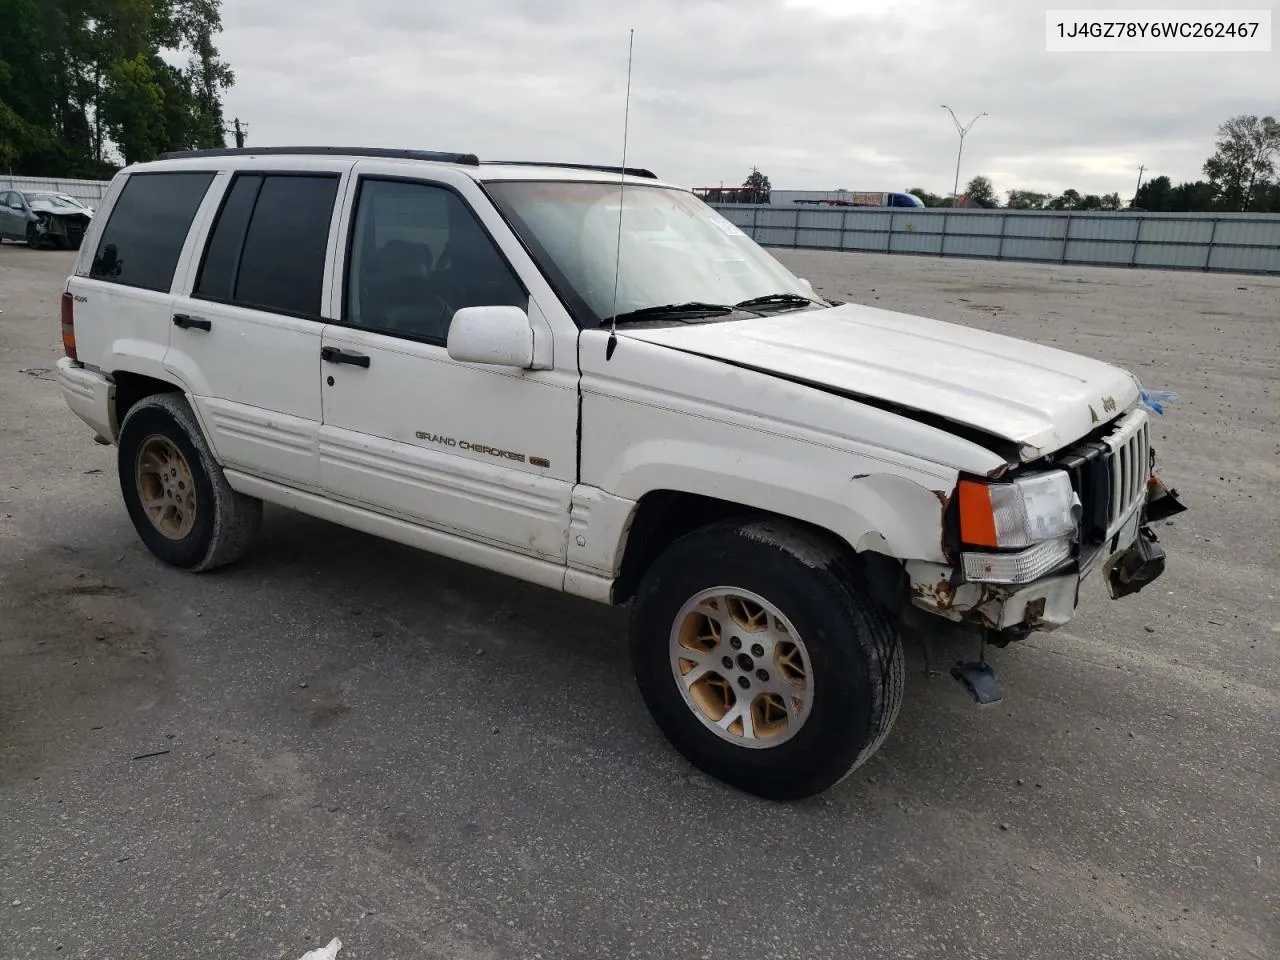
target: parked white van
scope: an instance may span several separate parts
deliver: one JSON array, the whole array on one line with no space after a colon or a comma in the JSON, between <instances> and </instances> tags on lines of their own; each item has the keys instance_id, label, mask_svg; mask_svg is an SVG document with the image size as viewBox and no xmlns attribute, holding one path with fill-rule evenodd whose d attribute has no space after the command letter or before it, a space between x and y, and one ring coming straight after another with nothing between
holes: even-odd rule
<instances>
[{"instance_id":1,"label":"parked white van","mask_svg":"<svg viewBox=\"0 0 1280 960\"><path fill-rule=\"evenodd\" d=\"M769 798L797 798L828 788L869 757L888 733L903 695L903 627L962 625L999 644L1069 621L1084 577L1097 569L1114 597L1137 591L1164 569L1149 521L1182 508L1153 474L1154 455L1136 381L1123 369L1047 347L862 305L832 305L694 195L640 170L549 164L482 163L470 154L303 147L211 151L170 156L120 172L93 220L62 301L61 385L70 408L117 451L121 492L141 540L164 562L196 572L243 556L259 526L263 500L599 602L632 605L631 652L641 692L663 732L690 761L721 779Z\"/></svg>"}]
</instances>

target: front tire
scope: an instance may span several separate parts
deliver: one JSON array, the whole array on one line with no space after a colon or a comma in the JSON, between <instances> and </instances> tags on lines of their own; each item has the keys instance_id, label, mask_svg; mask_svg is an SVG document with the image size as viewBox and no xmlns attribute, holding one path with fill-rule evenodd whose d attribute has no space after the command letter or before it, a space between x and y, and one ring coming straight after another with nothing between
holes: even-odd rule
<instances>
[{"instance_id":1,"label":"front tire","mask_svg":"<svg viewBox=\"0 0 1280 960\"><path fill-rule=\"evenodd\" d=\"M248 549L261 523L262 501L233 491L210 451L188 402L180 394L155 394L134 404L122 424L118 444L118 471L122 495L134 527L150 551L168 564L191 571L207 571L239 559Z\"/></svg>"},{"instance_id":2,"label":"front tire","mask_svg":"<svg viewBox=\"0 0 1280 960\"><path fill-rule=\"evenodd\" d=\"M736 787L770 799L793 800L819 793L840 781L868 759L888 735L901 703L905 675L900 641L890 621L870 599L854 559L837 546L801 528L770 520L714 525L673 543L646 573L638 589L631 624L631 657L642 696L666 738L696 767Z\"/></svg>"}]
</instances>

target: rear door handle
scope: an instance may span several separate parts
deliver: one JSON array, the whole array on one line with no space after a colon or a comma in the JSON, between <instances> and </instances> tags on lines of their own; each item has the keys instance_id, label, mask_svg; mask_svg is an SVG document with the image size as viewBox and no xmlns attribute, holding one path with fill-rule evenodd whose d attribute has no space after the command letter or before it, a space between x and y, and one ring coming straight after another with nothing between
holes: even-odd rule
<instances>
[{"instance_id":1,"label":"rear door handle","mask_svg":"<svg viewBox=\"0 0 1280 960\"><path fill-rule=\"evenodd\" d=\"M173 315L173 324L179 328L188 329L195 329L205 331L211 331L211 322L207 319L186 314L179 313Z\"/></svg>"},{"instance_id":2,"label":"rear door handle","mask_svg":"<svg viewBox=\"0 0 1280 960\"><path fill-rule=\"evenodd\" d=\"M338 348L326 346L321 349L321 360L332 363L355 365L366 368L370 367L370 356L358 353L344 351Z\"/></svg>"}]
</instances>

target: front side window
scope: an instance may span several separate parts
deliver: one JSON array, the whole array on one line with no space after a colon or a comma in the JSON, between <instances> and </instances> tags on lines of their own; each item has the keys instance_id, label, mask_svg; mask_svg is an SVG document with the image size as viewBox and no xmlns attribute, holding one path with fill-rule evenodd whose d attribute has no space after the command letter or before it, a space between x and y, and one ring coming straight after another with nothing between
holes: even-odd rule
<instances>
[{"instance_id":1,"label":"front side window","mask_svg":"<svg viewBox=\"0 0 1280 960\"><path fill-rule=\"evenodd\" d=\"M198 297L259 309L307 317L319 317L328 237L339 180L338 175L281 174L243 174L236 177L226 195L207 245L193 294Z\"/></svg>"},{"instance_id":2,"label":"front side window","mask_svg":"<svg viewBox=\"0 0 1280 960\"><path fill-rule=\"evenodd\" d=\"M126 182L105 226L91 265L90 276L94 278L166 293L171 287L175 270L193 220L214 177L212 172L179 173L143 173L131 175Z\"/></svg>"},{"instance_id":3,"label":"front side window","mask_svg":"<svg viewBox=\"0 0 1280 960\"><path fill-rule=\"evenodd\" d=\"M813 295L793 274L721 215L694 195L676 189L628 184L621 196L618 183L508 181L486 183L487 190L531 251L540 266L574 308L582 324L597 327L614 315L615 276L617 277L617 314L672 304L699 303L733 305L755 298L784 293L807 298ZM618 241L621 215L621 257Z\"/></svg>"},{"instance_id":4,"label":"front side window","mask_svg":"<svg viewBox=\"0 0 1280 960\"><path fill-rule=\"evenodd\" d=\"M446 342L452 314L465 307L505 305L528 309L528 294L462 198L446 188L423 183L366 179L360 185L353 222L347 275L345 322L352 326L442 344Z\"/></svg>"}]
</instances>

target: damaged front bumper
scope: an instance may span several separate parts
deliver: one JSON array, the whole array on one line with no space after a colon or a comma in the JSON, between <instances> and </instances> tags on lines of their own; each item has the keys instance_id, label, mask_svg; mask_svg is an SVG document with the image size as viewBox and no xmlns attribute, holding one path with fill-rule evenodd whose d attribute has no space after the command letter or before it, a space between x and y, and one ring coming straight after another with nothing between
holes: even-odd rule
<instances>
[{"instance_id":1,"label":"damaged front bumper","mask_svg":"<svg viewBox=\"0 0 1280 960\"><path fill-rule=\"evenodd\" d=\"M914 560L906 564L913 607L952 621L984 628L1000 639L1013 640L1037 630L1048 631L1063 626L1072 619L1078 606L1080 585L1094 570L1101 570L1113 600L1136 593L1164 573L1165 555L1150 524L1184 510L1176 495L1152 475L1148 485L1146 499L1122 519L1114 533L1092 548L1082 549L1053 570L1029 583L1001 584L966 581L962 567Z\"/></svg>"}]
</instances>

